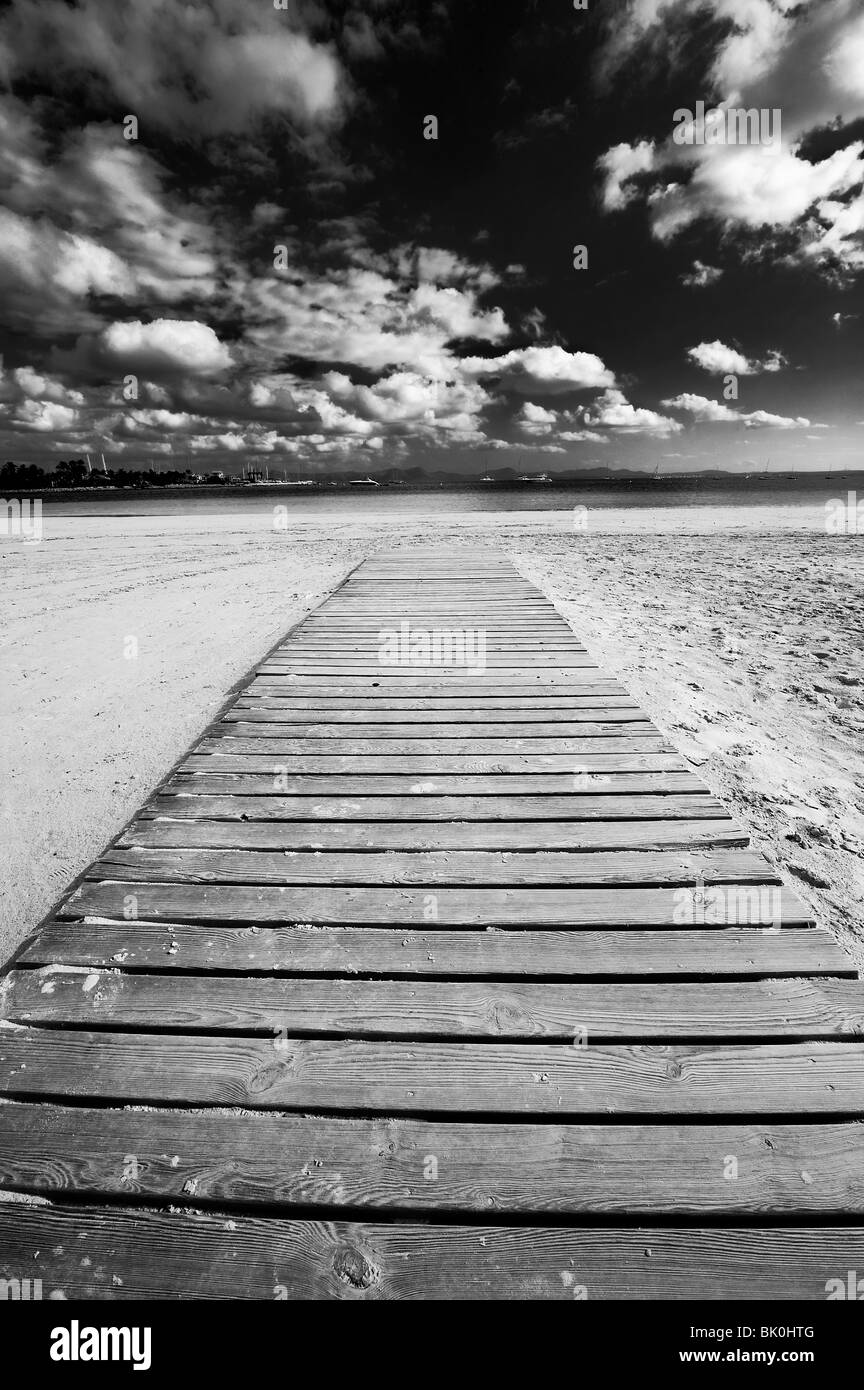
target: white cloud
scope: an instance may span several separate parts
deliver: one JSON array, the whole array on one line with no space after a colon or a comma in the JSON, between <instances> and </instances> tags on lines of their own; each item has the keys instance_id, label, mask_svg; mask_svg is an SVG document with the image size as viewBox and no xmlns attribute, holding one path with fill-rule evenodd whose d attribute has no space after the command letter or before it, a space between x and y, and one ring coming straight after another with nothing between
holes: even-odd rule
<instances>
[{"instance_id":1,"label":"white cloud","mask_svg":"<svg viewBox=\"0 0 864 1390\"><path fill-rule=\"evenodd\" d=\"M787 148L771 152L755 146L678 147L688 151L686 158L694 167L687 183L672 182L655 191L649 199L653 231L660 240L670 240L701 217L712 217L725 228L769 229L778 230L796 225L815 205L817 222L831 224L832 199L850 192L864 182L864 143L857 141L812 164ZM690 160L690 148L697 152Z\"/></svg>"},{"instance_id":2,"label":"white cloud","mask_svg":"<svg viewBox=\"0 0 864 1390\"><path fill-rule=\"evenodd\" d=\"M164 172L146 151L126 144L113 126L89 126L72 134L56 150L51 139L39 132L33 115L16 98L0 96L0 203L0 320L11 326L47 338L100 325L94 295L132 301L150 298L167 303L189 297L208 298L215 290L217 261L213 253L214 234L194 207L187 205L181 213L173 210L163 190Z\"/></svg>"},{"instance_id":3,"label":"white cloud","mask_svg":"<svg viewBox=\"0 0 864 1390\"><path fill-rule=\"evenodd\" d=\"M585 425L592 428L605 427L622 434L643 434L658 438L664 438L681 431L682 425L673 419L659 414L649 409L634 407L619 389L608 389L593 403L579 412Z\"/></svg>"},{"instance_id":4,"label":"white cloud","mask_svg":"<svg viewBox=\"0 0 864 1390\"><path fill-rule=\"evenodd\" d=\"M614 375L596 354L581 352L571 353L558 346L543 347L533 346L514 350L498 358L467 357L459 364L462 374L484 378L497 378L500 389L527 395L558 395L582 389L597 389L615 384Z\"/></svg>"},{"instance_id":5,"label":"white cloud","mask_svg":"<svg viewBox=\"0 0 864 1390\"><path fill-rule=\"evenodd\" d=\"M27 399L15 407L11 417L12 423L24 429L39 432L61 432L72 428L77 422L78 412L73 408L57 403Z\"/></svg>"},{"instance_id":6,"label":"white cloud","mask_svg":"<svg viewBox=\"0 0 864 1390\"><path fill-rule=\"evenodd\" d=\"M608 150L600 159L599 164L605 175L603 187L603 206L608 211L619 211L637 198L638 190L632 181L642 174L655 170L655 147L652 141L643 141L634 146L622 143Z\"/></svg>"},{"instance_id":7,"label":"white cloud","mask_svg":"<svg viewBox=\"0 0 864 1390\"><path fill-rule=\"evenodd\" d=\"M690 414L699 422L733 422L740 419L739 413L724 404L693 393L682 393L674 398L662 401L664 408L681 410Z\"/></svg>"},{"instance_id":8,"label":"white cloud","mask_svg":"<svg viewBox=\"0 0 864 1390\"><path fill-rule=\"evenodd\" d=\"M502 310L481 308L474 288L407 283L403 272L384 273L381 269L352 265L323 276L304 274L298 265L296 273L237 282L237 302L246 319L246 341L258 351L259 360L272 362L274 356L290 354L336 364L355 363L375 372L394 367L408 369L433 378L449 378L455 374L457 362L448 345L453 338L470 337L495 343L509 335ZM405 274L411 274L406 257Z\"/></svg>"},{"instance_id":9,"label":"white cloud","mask_svg":"<svg viewBox=\"0 0 864 1390\"><path fill-rule=\"evenodd\" d=\"M715 283L722 277L723 272L718 268L705 264L696 258L690 272L685 272L680 278L683 285L690 288L702 288Z\"/></svg>"},{"instance_id":10,"label":"white cloud","mask_svg":"<svg viewBox=\"0 0 864 1390\"><path fill-rule=\"evenodd\" d=\"M166 430L170 433L186 430L196 423L200 423L200 418L185 412L175 412L158 409L140 409L130 410L121 419L134 431L139 427L152 430Z\"/></svg>"},{"instance_id":11,"label":"white cloud","mask_svg":"<svg viewBox=\"0 0 864 1390\"><path fill-rule=\"evenodd\" d=\"M150 376L186 374L190 376L209 376L223 371L232 365L231 355L210 326L193 320L157 319L146 324L138 320L111 323L94 339L81 339L76 350L77 358L97 369L118 374L135 373Z\"/></svg>"},{"instance_id":12,"label":"white cloud","mask_svg":"<svg viewBox=\"0 0 864 1390\"><path fill-rule=\"evenodd\" d=\"M555 412L546 409L531 402L526 402L522 407L516 418L518 426L522 432L529 435L540 436L550 434L553 425L557 423L558 418Z\"/></svg>"},{"instance_id":13,"label":"white cloud","mask_svg":"<svg viewBox=\"0 0 864 1390\"><path fill-rule=\"evenodd\" d=\"M750 359L736 349L728 347L719 340L704 342L688 350L688 355L696 364L709 373L720 375L724 374L747 375L778 372L787 365L786 360L778 350L771 350L764 360Z\"/></svg>"},{"instance_id":14,"label":"white cloud","mask_svg":"<svg viewBox=\"0 0 864 1390\"><path fill-rule=\"evenodd\" d=\"M739 423L749 429L774 428L786 430L800 428L822 428L803 417L789 418L761 410L746 413L737 411L723 403L691 393L682 393L677 396L662 402L664 408L678 410L691 415L696 423Z\"/></svg>"},{"instance_id":15,"label":"white cloud","mask_svg":"<svg viewBox=\"0 0 864 1390\"><path fill-rule=\"evenodd\" d=\"M700 219L713 219L723 232L762 231L762 253L783 254L788 261L808 263L834 274L864 268L861 244L864 142L848 140L822 159L803 158L802 141L807 133L831 127L841 130L864 116L864 21L858 0L703 0L630 0L607 24L607 35L599 60L600 75L606 82L638 51L641 70L675 69L697 22L713 18L716 27L702 30L713 49L707 89L692 95L708 104L782 112L783 146L674 145L670 133L653 142L642 139L613 147L600 159L604 206L611 211L640 200L647 207L655 237L668 241ZM779 246L783 233L795 232L791 245Z\"/></svg>"},{"instance_id":16,"label":"white cloud","mask_svg":"<svg viewBox=\"0 0 864 1390\"><path fill-rule=\"evenodd\" d=\"M301 6L278 12L271 3L249 4L247 0L152 0L146 5L118 5L115 0L80 0L75 7L36 0L14 0L0 22L0 43L7 53L7 71L13 80L34 76L49 77L56 87L108 94L107 106L136 114L143 125L187 138L249 129L264 115L284 115L305 129L337 119L343 109L346 83L337 55L328 43L315 41L304 29Z\"/></svg>"},{"instance_id":17,"label":"white cloud","mask_svg":"<svg viewBox=\"0 0 864 1390\"><path fill-rule=\"evenodd\" d=\"M811 421L804 417L789 418L770 413L763 410L760 410L742 415L746 428L776 428L784 430L815 427Z\"/></svg>"},{"instance_id":18,"label":"white cloud","mask_svg":"<svg viewBox=\"0 0 864 1390\"><path fill-rule=\"evenodd\" d=\"M80 391L69 389L55 378L38 373L32 366L23 366L13 370L10 375L11 379L25 397L35 400L49 401L71 406L84 405L85 397Z\"/></svg>"},{"instance_id":19,"label":"white cloud","mask_svg":"<svg viewBox=\"0 0 864 1390\"><path fill-rule=\"evenodd\" d=\"M420 321L427 317L431 322L445 331L448 338L475 338L490 342L500 341L509 335L502 310L496 308L486 311L478 308L474 293L450 286L440 288L425 283L418 286L409 297L408 312Z\"/></svg>"},{"instance_id":20,"label":"white cloud","mask_svg":"<svg viewBox=\"0 0 864 1390\"><path fill-rule=\"evenodd\" d=\"M556 438L562 441L573 442L592 442L604 445L608 445L611 441L609 435L602 435L590 430L579 430L577 431L561 431L557 434Z\"/></svg>"},{"instance_id":21,"label":"white cloud","mask_svg":"<svg viewBox=\"0 0 864 1390\"><path fill-rule=\"evenodd\" d=\"M132 290L133 281L122 261L110 251L87 238L59 231L47 221L33 221L0 207L0 294L3 320L11 326L54 337L70 327L81 327L96 321L88 307L76 316L75 304L91 294L111 294L123 297Z\"/></svg>"},{"instance_id":22,"label":"white cloud","mask_svg":"<svg viewBox=\"0 0 864 1390\"><path fill-rule=\"evenodd\" d=\"M473 422L489 401L488 393L476 382L458 379L446 381L412 372L397 372L383 378L373 385L354 384L346 374L333 372L324 376L323 383L332 396L366 420L393 427L423 425L435 428L456 428L469 421Z\"/></svg>"}]
</instances>

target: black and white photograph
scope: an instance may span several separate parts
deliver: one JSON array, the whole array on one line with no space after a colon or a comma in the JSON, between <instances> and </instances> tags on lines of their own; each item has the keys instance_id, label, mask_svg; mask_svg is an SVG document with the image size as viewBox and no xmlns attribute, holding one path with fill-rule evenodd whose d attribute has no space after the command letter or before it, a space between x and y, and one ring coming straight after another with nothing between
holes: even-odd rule
<instances>
[{"instance_id":1,"label":"black and white photograph","mask_svg":"<svg viewBox=\"0 0 864 1390\"><path fill-rule=\"evenodd\" d=\"M628 1303L628 1310L576 1310L568 1327L659 1373L689 1362L827 1367L830 1338L814 1305L864 1296L864 0L6 0L0 7L0 740L0 1302L8 1319L41 1316L27 1365L59 1376L98 1361L165 1376L172 1304L222 1300L226 1329L283 1345L289 1314L251 1304L342 1301Z\"/></svg>"}]
</instances>

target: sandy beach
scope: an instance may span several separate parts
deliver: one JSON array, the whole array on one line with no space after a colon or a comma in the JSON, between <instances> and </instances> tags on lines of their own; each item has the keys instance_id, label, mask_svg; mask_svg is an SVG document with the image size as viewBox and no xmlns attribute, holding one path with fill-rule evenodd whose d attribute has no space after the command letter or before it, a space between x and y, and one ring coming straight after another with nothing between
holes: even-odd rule
<instances>
[{"instance_id":1,"label":"sandy beach","mask_svg":"<svg viewBox=\"0 0 864 1390\"><path fill-rule=\"evenodd\" d=\"M864 961L864 743L862 736L862 537L828 537L818 528L822 508L755 509L666 507L606 510L577 532L567 511L381 514L353 499L337 516L312 510L301 522L275 531L270 512L119 515L93 508L87 515L51 517L42 544L28 546L4 537L0 551L7 591L16 595L3 616L2 821L6 866L0 940L4 960L23 941L68 885L113 838L211 719L250 667L368 554L436 536L448 544L497 546L552 598L603 666L616 674L724 801L861 966Z\"/></svg>"}]
</instances>

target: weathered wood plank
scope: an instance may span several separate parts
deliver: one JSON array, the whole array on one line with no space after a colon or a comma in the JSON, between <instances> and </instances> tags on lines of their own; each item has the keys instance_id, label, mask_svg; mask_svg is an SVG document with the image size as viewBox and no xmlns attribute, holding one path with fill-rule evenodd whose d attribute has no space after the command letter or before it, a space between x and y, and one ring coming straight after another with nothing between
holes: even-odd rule
<instances>
[{"instance_id":1,"label":"weathered wood plank","mask_svg":"<svg viewBox=\"0 0 864 1390\"><path fill-rule=\"evenodd\" d=\"M488 642L512 636L520 640L533 640L549 637L551 641L568 640L582 641L571 627L559 617L551 618L518 618L510 616L481 615L479 619L472 614L469 626L482 628ZM356 614L343 617L321 615L319 620L307 619L292 635L292 639L305 636L342 637L377 640L383 631L394 632L399 630L401 618L392 616L364 618ZM442 620L437 614L429 626L457 630L465 625L463 614L458 623L444 615ZM405 616L404 620L419 628L423 621Z\"/></svg>"},{"instance_id":2,"label":"weathered wood plank","mask_svg":"<svg viewBox=\"0 0 864 1390\"><path fill-rule=\"evenodd\" d=\"M93 918L73 923L50 920L20 956L21 963L44 965L59 962L84 966L188 972L230 971L258 975L270 973L415 976L579 978L677 976L708 978L807 975L855 976L855 965L824 930L787 928L776 933L754 928L637 931L415 931L369 928L258 927L206 926Z\"/></svg>"},{"instance_id":3,"label":"weathered wood plank","mask_svg":"<svg viewBox=\"0 0 864 1390\"><path fill-rule=\"evenodd\" d=\"M745 848L749 843L749 834L730 820L706 821L551 822L396 822L342 823L294 822L140 819L119 836L119 847L137 845L163 849L184 847L287 851L444 851L504 850L511 851L693 851L724 848Z\"/></svg>"},{"instance_id":4,"label":"weathered wood plank","mask_svg":"<svg viewBox=\"0 0 864 1390\"><path fill-rule=\"evenodd\" d=\"M542 707L541 702L548 699L568 700L574 696L589 695L604 691L626 694L625 687L612 680L599 681L588 676L584 679L571 679L579 673L570 672L567 680L541 683L509 682L503 685L497 677L484 684L479 680L455 683L433 677L407 686L404 682L389 682L386 676L345 680L338 680L328 677L319 680L289 676L254 677L242 691L244 697L268 696L282 698L314 700L346 699L359 702L370 699L383 705L402 708L403 702L426 701L436 699L489 703L497 706L500 701L528 701Z\"/></svg>"},{"instance_id":5,"label":"weathered wood plank","mask_svg":"<svg viewBox=\"0 0 864 1390\"><path fill-rule=\"evenodd\" d=\"M356 633L325 637L299 632L293 636L290 644L276 649L276 653L299 653L321 655L330 655L342 653L358 653L376 658L384 642L380 632L371 631L365 639ZM545 638L534 635L521 638L501 634L493 635L483 629L483 646L485 653L503 654L545 652L586 652L584 646L574 637L567 638L561 634Z\"/></svg>"},{"instance_id":6,"label":"weathered wood plank","mask_svg":"<svg viewBox=\"0 0 864 1390\"><path fill-rule=\"evenodd\" d=\"M406 720L371 722L369 715L359 716L353 721L332 722L328 721L294 722L284 720L279 712L265 711L248 720L242 717L248 711L235 711L232 716L210 727L210 737L198 745L209 747L217 734L220 738L281 740L343 738L379 740L386 738L404 739L407 731L413 737L435 740L448 739L485 741L526 737L561 738L658 736L656 728L637 709L604 713L593 712L593 717L580 720L546 722L467 722L455 721L412 724L406 730Z\"/></svg>"},{"instance_id":7,"label":"weathered wood plank","mask_svg":"<svg viewBox=\"0 0 864 1390\"><path fill-rule=\"evenodd\" d=\"M480 886L484 884L637 885L661 885L743 883L767 884L780 882L777 872L763 856L741 850L694 852L659 851L570 853L540 850L529 852L451 852L327 853L191 847L182 845L170 849L121 846L110 847L87 871L87 878L196 883L378 885L391 884Z\"/></svg>"},{"instance_id":8,"label":"weathered wood plank","mask_svg":"<svg viewBox=\"0 0 864 1390\"><path fill-rule=\"evenodd\" d=\"M42 1278L46 1296L88 1300L174 1298L292 1300L574 1300L824 1300L829 1282L864 1264L864 1234L859 1226L716 1229L558 1227L389 1223L376 1225L329 1221L259 1219L240 1213L228 1223L224 1214L190 1216L143 1210L39 1207L0 1207L0 1239L10 1266Z\"/></svg>"},{"instance_id":9,"label":"weathered wood plank","mask_svg":"<svg viewBox=\"0 0 864 1390\"><path fill-rule=\"evenodd\" d=\"M166 786L177 794L155 795L142 811L142 815L240 820L351 821L523 821L527 819L563 821L695 820L702 819L714 821L725 817L725 809L715 797L700 793L602 795L582 794L514 797L478 796L453 797L417 794L404 797L368 796L310 798L273 792L272 778L249 776L232 781L232 794L225 794L225 779L201 776L171 779Z\"/></svg>"},{"instance_id":10,"label":"weathered wood plank","mask_svg":"<svg viewBox=\"0 0 864 1390\"><path fill-rule=\"evenodd\" d=\"M373 655L368 656L336 653L331 656L292 652L288 655L268 657L257 669L262 674L282 673L365 674L383 673L391 679L430 674L443 678L455 679L488 674L492 678L519 671L564 673L570 670L600 670L593 658L579 654L553 653L486 655L481 659L447 662L414 662L403 664L382 662Z\"/></svg>"},{"instance_id":11,"label":"weathered wood plank","mask_svg":"<svg viewBox=\"0 0 864 1390\"><path fill-rule=\"evenodd\" d=\"M421 793L457 796L567 794L575 790L596 788L608 795L647 794L654 792L682 792L705 793L704 783L690 771L646 772L590 771L593 760L582 760L578 772L558 773L463 775L427 776L417 783L405 772L373 775L363 773L361 759L352 760L356 773L339 773L337 782L332 773L294 776L280 771L279 789L292 795L331 796L337 784L340 794L403 796ZM194 791L208 774L186 773L178 769L175 777L178 790ZM218 780L219 790L229 789L228 775L213 774L209 780ZM622 759L624 767L633 763L634 759ZM642 760L634 760L637 768Z\"/></svg>"},{"instance_id":12,"label":"weathered wood plank","mask_svg":"<svg viewBox=\"0 0 864 1390\"><path fill-rule=\"evenodd\" d=\"M477 740L392 738L388 739L334 738L325 740L299 738L283 740L286 752L294 756L317 755L366 757L383 756L398 758L404 756L433 757L437 752L444 756L489 760L507 756L554 755L563 761L571 755L596 754L616 755L663 754L672 757L676 768L683 764L683 759L665 739L650 730L640 735L613 734L559 738L492 738L483 740L479 747ZM255 770L252 753L232 759L222 751L221 746L206 757L219 760L223 771ZM192 754L184 761L183 766L205 770L201 755ZM266 761L273 765L274 759L259 748L257 754L261 764ZM231 762L243 763L233 768Z\"/></svg>"},{"instance_id":13,"label":"weathered wood plank","mask_svg":"<svg viewBox=\"0 0 864 1390\"><path fill-rule=\"evenodd\" d=\"M587 1046L610 1041L639 1043L673 1039L816 1040L864 1034L864 983L856 980L789 979L736 982L578 984L450 981L269 979L218 975L146 974L51 965L40 969L14 969L0 984L0 1017L19 1023L109 1027L130 1031L154 1026L196 1032L363 1038L520 1039L537 1042L575 1042Z\"/></svg>"},{"instance_id":14,"label":"weathered wood plank","mask_svg":"<svg viewBox=\"0 0 864 1390\"><path fill-rule=\"evenodd\" d=\"M689 889L643 888L437 888L432 898L420 888L327 888L158 883L115 880L80 884L58 911L61 917L92 915L231 922L420 925L432 920L443 926L635 926L802 925L812 922L812 912L790 890L774 886L728 885L707 887L701 897Z\"/></svg>"},{"instance_id":15,"label":"weathered wood plank","mask_svg":"<svg viewBox=\"0 0 864 1390\"><path fill-rule=\"evenodd\" d=\"M569 774L573 795L601 793L607 796L636 794L691 792L710 795L693 772L681 771L677 756L661 753L617 758L601 752L594 758L587 753L563 755L468 757L464 755L430 757L387 755L284 754L266 760L253 772L249 754L241 760L246 773L228 767L228 759L214 754L192 755L176 769L164 787L181 791L210 790L267 795L290 786L290 777L325 774L342 779L343 775L368 777L367 793L375 796L381 774L402 776L406 792L421 794L425 783L440 774L485 775L487 795L494 796L497 776L532 775L537 779L536 791L541 795L545 789L542 779L545 774Z\"/></svg>"},{"instance_id":16,"label":"weathered wood plank","mask_svg":"<svg viewBox=\"0 0 864 1390\"><path fill-rule=\"evenodd\" d=\"M557 670L503 669L481 673L469 668L436 668L425 671L421 668L380 668L362 673L358 671L272 671L268 673L259 667L254 676L269 686L282 685L286 691L301 693L307 697L318 690L325 694L352 694L380 690L383 694L392 693L410 697L447 694L462 697L466 695L509 695L534 692L545 694L578 691L580 669ZM584 683L593 684L601 673L599 668L581 668Z\"/></svg>"},{"instance_id":17,"label":"weathered wood plank","mask_svg":"<svg viewBox=\"0 0 864 1390\"><path fill-rule=\"evenodd\" d=\"M275 722L304 722L311 715L326 712L328 723L354 723L369 718L373 712L377 723L431 724L465 719L469 722L505 723L514 717L520 722L547 722L587 718L599 710L605 719L620 712L638 711L640 707L627 696L607 695L602 697L544 698L509 700L505 697L482 705L456 698L449 700L401 700L397 697L374 699L359 696L355 702L340 697L313 701L298 698L289 694L284 697L241 695L224 717L225 721L271 720Z\"/></svg>"},{"instance_id":18,"label":"weathered wood plank","mask_svg":"<svg viewBox=\"0 0 864 1390\"><path fill-rule=\"evenodd\" d=\"M848 1042L662 1046L363 1041L147 1034L45 1029L0 1023L0 1092L10 1096L82 1097L102 1100L328 1111L373 1112L594 1115L860 1115L864 1110L864 1043Z\"/></svg>"},{"instance_id":19,"label":"weathered wood plank","mask_svg":"<svg viewBox=\"0 0 864 1390\"><path fill-rule=\"evenodd\" d=\"M438 751L456 756L468 757L478 754L548 752L562 754L571 753L632 754L664 752L674 756L678 768L686 767L684 760L649 723L638 725L606 725L592 724L577 726L578 732L549 737L537 736L510 736L506 728L500 734L488 728L485 737L467 738L457 733L423 737L405 737L403 732L383 725L381 734L364 725L355 732L342 726L324 727L320 737L314 726L303 726L305 732L285 736L257 731L250 735L222 733L217 737L203 737L188 761L206 754L234 761L247 755L264 760L282 754L327 753L330 749L335 755L396 754L433 754Z\"/></svg>"},{"instance_id":20,"label":"weathered wood plank","mask_svg":"<svg viewBox=\"0 0 864 1390\"><path fill-rule=\"evenodd\" d=\"M860 1215L864 1210L864 1148L861 1124L637 1125L478 1124L467 1121L373 1120L262 1114L252 1119L236 1113L141 1112L12 1102L0 1108L0 1186L47 1195L71 1193L124 1202L131 1196L197 1204L259 1203L271 1207L305 1207L319 1216L346 1207L422 1213L475 1213L667 1215ZM434 1180L428 1180L430 1155L436 1160ZM736 1160L735 1181L730 1181L730 1156Z\"/></svg>"}]
</instances>

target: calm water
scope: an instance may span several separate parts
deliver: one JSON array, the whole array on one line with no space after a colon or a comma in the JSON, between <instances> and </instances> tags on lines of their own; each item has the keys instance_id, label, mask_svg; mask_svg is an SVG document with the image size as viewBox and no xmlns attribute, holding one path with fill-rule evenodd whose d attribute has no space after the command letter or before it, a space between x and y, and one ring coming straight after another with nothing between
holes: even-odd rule
<instances>
[{"instance_id":1,"label":"calm water","mask_svg":"<svg viewBox=\"0 0 864 1390\"><path fill-rule=\"evenodd\" d=\"M57 497L43 493L43 507L57 517L169 516L217 514L251 516L283 505L291 521L332 517L334 521L369 520L376 515L392 518L448 514L554 512L570 512L579 504L595 510L730 508L750 513L755 508L786 512L799 508L811 515L833 498L846 499L847 491L857 489L857 498L864 498L864 475L836 475L792 483L766 484L733 480L716 482L578 486L541 485L503 490L493 489L437 490L419 491L387 488L309 493L282 487L225 488L215 492L198 488L140 492L128 491Z\"/></svg>"}]
</instances>

